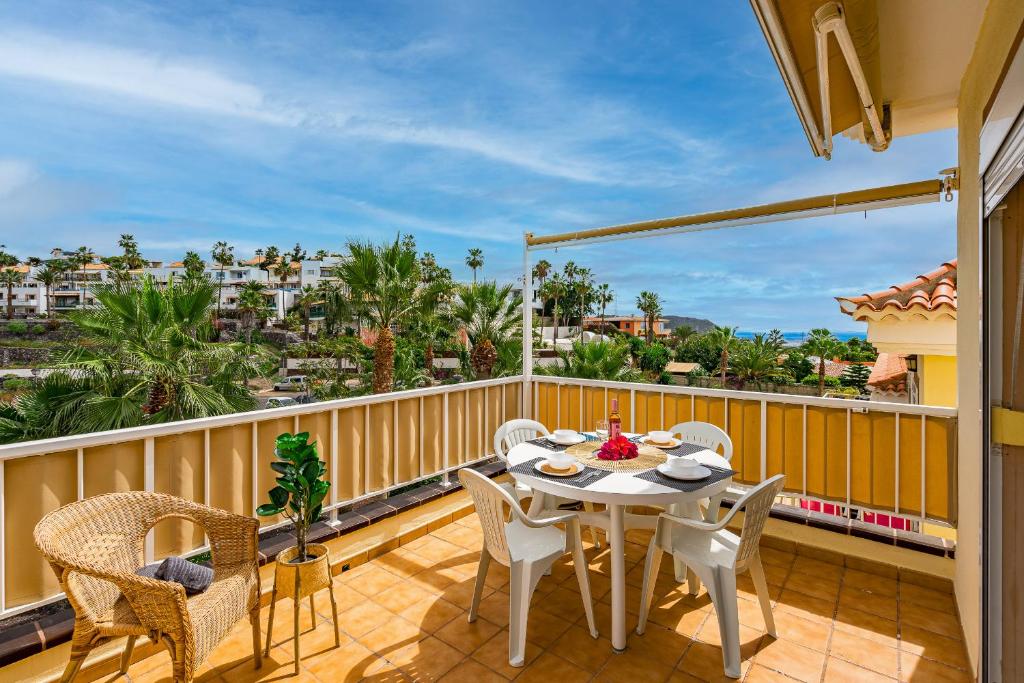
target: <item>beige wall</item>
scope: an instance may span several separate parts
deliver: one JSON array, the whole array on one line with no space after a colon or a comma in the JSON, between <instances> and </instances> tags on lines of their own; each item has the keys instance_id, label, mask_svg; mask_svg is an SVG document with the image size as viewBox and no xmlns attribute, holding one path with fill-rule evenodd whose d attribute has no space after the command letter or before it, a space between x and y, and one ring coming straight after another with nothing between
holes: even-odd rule
<instances>
[{"instance_id":1,"label":"beige wall","mask_svg":"<svg viewBox=\"0 0 1024 683\"><path fill-rule=\"evenodd\" d=\"M1019 0L989 0L972 58L961 83L958 119L958 151L961 180L958 210L958 404L960 409L959 432L959 527L955 584L965 637L972 666L977 670L980 652L981 620L981 504L982 497L981 464L984 452L981 436L980 293L980 216L979 141L985 108L994 92L1024 20L1024 3Z\"/></svg>"}]
</instances>

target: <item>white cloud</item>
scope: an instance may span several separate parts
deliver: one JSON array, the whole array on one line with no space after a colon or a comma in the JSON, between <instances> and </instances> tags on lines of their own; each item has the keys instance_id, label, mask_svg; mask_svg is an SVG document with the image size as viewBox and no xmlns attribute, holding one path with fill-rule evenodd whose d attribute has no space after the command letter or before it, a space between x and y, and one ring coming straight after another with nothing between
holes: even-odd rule
<instances>
[{"instance_id":1,"label":"white cloud","mask_svg":"<svg viewBox=\"0 0 1024 683\"><path fill-rule=\"evenodd\" d=\"M19 160L13 159L0 159L0 197L5 197L11 195L19 188L27 184L36 178L37 174L35 170L31 165Z\"/></svg>"}]
</instances>

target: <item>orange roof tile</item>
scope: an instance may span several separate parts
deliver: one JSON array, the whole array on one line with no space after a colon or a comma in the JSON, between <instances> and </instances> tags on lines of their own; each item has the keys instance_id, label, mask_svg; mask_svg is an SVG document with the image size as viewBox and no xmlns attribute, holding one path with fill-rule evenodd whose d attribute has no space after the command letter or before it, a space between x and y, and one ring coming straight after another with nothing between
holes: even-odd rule
<instances>
[{"instance_id":1,"label":"orange roof tile","mask_svg":"<svg viewBox=\"0 0 1024 683\"><path fill-rule=\"evenodd\" d=\"M886 353L880 353L871 371L867 384L871 387L882 391L901 392L906 391L907 366L905 360L906 356L902 354Z\"/></svg>"},{"instance_id":2,"label":"orange roof tile","mask_svg":"<svg viewBox=\"0 0 1024 683\"><path fill-rule=\"evenodd\" d=\"M20 273L26 274L30 272L31 268L28 264L18 264L14 266L9 266L0 268L0 270L13 270Z\"/></svg>"},{"instance_id":3,"label":"orange roof tile","mask_svg":"<svg viewBox=\"0 0 1024 683\"><path fill-rule=\"evenodd\" d=\"M184 267L184 263L181 261L177 261L172 263L168 264L168 267L175 268Z\"/></svg>"},{"instance_id":4,"label":"orange roof tile","mask_svg":"<svg viewBox=\"0 0 1024 683\"><path fill-rule=\"evenodd\" d=\"M883 291L852 297L836 297L842 311L859 320L858 309L863 307L876 312L888 310L900 311L919 310L931 311L944 310L955 316L957 308L957 259L952 259L933 271L902 284L894 285Z\"/></svg>"}]
</instances>

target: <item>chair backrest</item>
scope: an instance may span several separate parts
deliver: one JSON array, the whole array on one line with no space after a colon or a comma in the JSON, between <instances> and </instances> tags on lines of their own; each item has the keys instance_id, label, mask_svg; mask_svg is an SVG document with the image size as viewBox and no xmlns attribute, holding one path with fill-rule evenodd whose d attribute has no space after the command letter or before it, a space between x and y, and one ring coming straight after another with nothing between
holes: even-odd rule
<instances>
[{"instance_id":1,"label":"chair backrest","mask_svg":"<svg viewBox=\"0 0 1024 683\"><path fill-rule=\"evenodd\" d=\"M735 507L744 512L743 523L740 534L740 542L737 549L736 568L742 567L758 549L760 538L770 511L775 499L782 490L785 480L785 475L779 474L764 481L753 488L738 500Z\"/></svg>"},{"instance_id":2,"label":"chair backrest","mask_svg":"<svg viewBox=\"0 0 1024 683\"><path fill-rule=\"evenodd\" d=\"M52 567L78 614L94 622L110 608L122 593L114 583L81 572L93 572L110 575L131 574L142 564L144 539L148 531L162 518L175 512L180 500L168 495L148 492L134 491L105 494L72 503L46 514L36 525L33 535L36 545Z\"/></svg>"},{"instance_id":3,"label":"chair backrest","mask_svg":"<svg viewBox=\"0 0 1024 683\"><path fill-rule=\"evenodd\" d=\"M507 453L515 446L526 441L542 436L546 436L550 434L549 430L541 423L530 419L515 419L506 422L499 427L495 434L493 443L495 455L503 461L507 461Z\"/></svg>"},{"instance_id":4,"label":"chair backrest","mask_svg":"<svg viewBox=\"0 0 1024 683\"><path fill-rule=\"evenodd\" d=\"M723 457L729 462L733 454L733 445L730 437L724 430L710 423L693 421L675 424L668 431L679 435L683 442L707 447L710 450L717 451L721 448Z\"/></svg>"},{"instance_id":5,"label":"chair backrest","mask_svg":"<svg viewBox=\"0 0 1024 683\"><path fill-rule=\"evenodd\" d=\"M510 554L505 529L507 516L506 507L519 511L518 504L509 494L489 478L469 468L459 470L459 480L472 497L480 520L486 549L493 559L508 567L510 561Z\"/></svg>"}]
</instances>

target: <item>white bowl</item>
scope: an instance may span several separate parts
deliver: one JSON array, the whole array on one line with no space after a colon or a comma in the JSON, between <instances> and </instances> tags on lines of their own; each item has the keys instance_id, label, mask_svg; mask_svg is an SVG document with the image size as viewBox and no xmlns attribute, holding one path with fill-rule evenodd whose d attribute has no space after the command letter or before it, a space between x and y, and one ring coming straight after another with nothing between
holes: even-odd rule
<instances>
[{"instance_id":1,"label":"white bowl","mask_svg":"<svg viewBox=\"0 0 1024 683\"><path fill-rule=\"evenodd\" d=\"M648 434L649 439L657 443L672 443L674 439L672 432L666 431L650 431Z\"/></svg>"},{"instance_id":2,"label":"white bowl","mask_svg":"<svg viewBox=\"0 0 1024 683\"><path fill-rule=\"evenodd\" d=\"M560 443L572 443L579 439L579 435L575 430L565 429L556 429L552 434L553 440Z\"/></svg>"},{"instance_id":3,"label":"white bowl","mask_svg":"<svg viewBox=\"0 0 1024 683\"><path fill-rule=\"evenodd\" d=\"M549 453L547 460L550 465L556 469L568 469L575 462L575 458L564 451L558 451Z\"/></svg>"},{"instance_id":4,"label":"white bowl","mask_svg":"<svg viewBox=\"0 0 1024 683\"><path fill-rule=\"evenodd\" d=\"M675 472L684 472L700 466L700 463L693 459L685 457L678 456L674 457L669 457L665 464L667 468Z\"/></svg>"}]
</instances>

